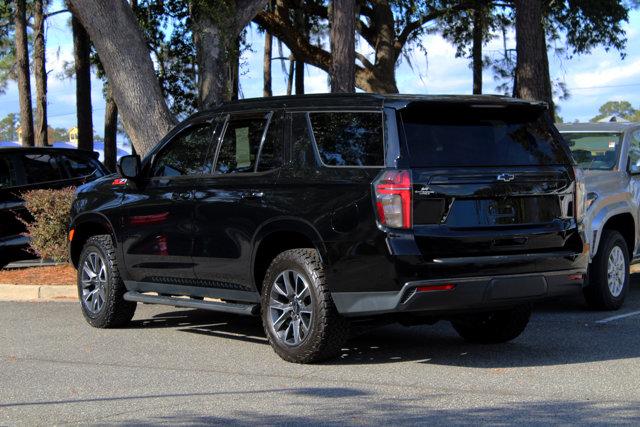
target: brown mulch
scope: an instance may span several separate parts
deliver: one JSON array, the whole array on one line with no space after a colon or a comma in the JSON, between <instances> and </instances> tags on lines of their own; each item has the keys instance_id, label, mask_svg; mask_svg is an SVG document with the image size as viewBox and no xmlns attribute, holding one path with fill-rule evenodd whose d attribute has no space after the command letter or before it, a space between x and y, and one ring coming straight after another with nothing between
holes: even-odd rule
<instances>
[{"instance_id":1,"label":"brown mulch","mask_svg":"<svg viewBox=\"0 0 640 427\"><path fill-rule=\"evenodd\" d=\"M30 267L26 268L6 269L0 270L0 284L29 285L74 285L76 282L76 271L71 265L67 264L62 265Z\"/></svg>"}]
</instances>

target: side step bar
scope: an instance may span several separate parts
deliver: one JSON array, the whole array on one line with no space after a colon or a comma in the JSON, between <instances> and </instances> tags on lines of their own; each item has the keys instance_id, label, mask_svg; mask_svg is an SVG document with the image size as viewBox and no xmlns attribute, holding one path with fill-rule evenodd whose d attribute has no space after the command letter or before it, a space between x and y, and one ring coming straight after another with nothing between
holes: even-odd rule
<instances>
[{"instance_id":1,"label":"side step bar","mask_svg":"<svg viewBox=\"0 0 640 427\"><path fill-rule=\"evenodd\" d=\"M258 304L245 303L232 303L212 301L207 301L183 298L178 298L169 296L149 295L133 291L129 291L124 294L124 300L152 304L156 304L190 308L246 315L255 315L259 313Z\"/></svg>"}]
</instances>

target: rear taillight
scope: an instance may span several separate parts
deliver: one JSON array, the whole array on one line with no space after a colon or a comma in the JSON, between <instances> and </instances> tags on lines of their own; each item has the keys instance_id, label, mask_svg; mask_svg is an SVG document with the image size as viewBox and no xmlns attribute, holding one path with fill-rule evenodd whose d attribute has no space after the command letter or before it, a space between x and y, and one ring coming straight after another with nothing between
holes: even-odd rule
<instances>
[{"instance_id":1,"label":"rear taillight","mask_svg":"<svg viewBox=\"0 0 640 427\"><path fill-rule=\"evenodd\" d=\"M582 222L585 213L586 207L586 188L583 175L583 171L578 168L574 168L575 184L574 202L574 206L575 218L578 223Z\"/></svg>"},{"instance_id":2,"label":"rear taillight","mask_svg":"<svg viewBox=\"0 0 640 427\"><path fill-rule=\"evenodd\" d=\"M410 171L404 170L386 170L374 181L373 186L375 195L376 211L380 224L387 227L408 229L412 227L412 220L411 215L412 205L411 196L412 190L411 175Z\"/></svg>"}]
</instances>

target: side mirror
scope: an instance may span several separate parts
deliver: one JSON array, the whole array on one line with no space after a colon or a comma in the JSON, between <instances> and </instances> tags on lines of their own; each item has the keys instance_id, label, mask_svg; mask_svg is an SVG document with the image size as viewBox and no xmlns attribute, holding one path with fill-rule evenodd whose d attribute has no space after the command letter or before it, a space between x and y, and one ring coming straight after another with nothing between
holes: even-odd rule
<instances>
[{"instance_id":1,"label":"side mirror","mask_svg":"<svg viewBox=\"0 0 640 427\"><path fill-rule=\"evenodd\" d=\"M140 173L141 165L140 157L137 155L127 155L120 158L118 166L119 171L122 177L134 180L138 178Z\"/></svg>"}]
</instances>

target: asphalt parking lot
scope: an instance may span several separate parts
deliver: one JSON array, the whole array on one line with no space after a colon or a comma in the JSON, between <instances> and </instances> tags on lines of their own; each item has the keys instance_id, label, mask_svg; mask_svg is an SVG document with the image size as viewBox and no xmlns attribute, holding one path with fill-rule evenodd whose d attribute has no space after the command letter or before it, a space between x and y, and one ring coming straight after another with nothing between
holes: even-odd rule
<instances>
[{"instance_id":1,"label":"asphalt parking lot","mask_svg":"<svg viewBox=\"0 0 640 427\"><path fill-rule=\"evenodd\" d=\"M640 275L635 275L626 306L616 313L588 312L580 299L540 303L526 332L512 343L494 346L469 345L460 340L448 323L410 328L391 326L375 330L353 340L339 360L311 367L282 362L267 344L258 319L157 306L140 306L131 326L123 330L95 330L86 325L76 303L0 303L0 424L191 424L328 424L511 424L640 424Z\"/></svg>"}]
</instances>

